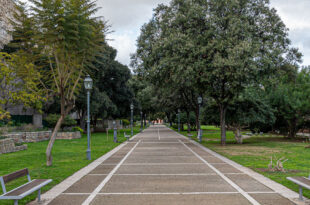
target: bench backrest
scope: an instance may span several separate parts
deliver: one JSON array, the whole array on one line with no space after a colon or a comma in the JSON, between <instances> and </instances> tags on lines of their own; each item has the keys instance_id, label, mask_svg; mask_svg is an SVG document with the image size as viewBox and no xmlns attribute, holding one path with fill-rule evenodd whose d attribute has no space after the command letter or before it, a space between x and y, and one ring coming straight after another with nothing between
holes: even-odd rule
<instances>
[{"instance_id":1,"label":"bench backrest","mask_svg":"<svg viewBox=\"0 0 310 205\"><path fill-rule=\"evenodd\" d=\"M0 180L2 187L4 193L6 193L6 191L5 184L9 182L24 176L27 176L28 180L28 181L32 181L31 180L28 169L26 168L21 170L20 170L9 174L4 176L0 176Z\"/></svg>"}]
</instances>

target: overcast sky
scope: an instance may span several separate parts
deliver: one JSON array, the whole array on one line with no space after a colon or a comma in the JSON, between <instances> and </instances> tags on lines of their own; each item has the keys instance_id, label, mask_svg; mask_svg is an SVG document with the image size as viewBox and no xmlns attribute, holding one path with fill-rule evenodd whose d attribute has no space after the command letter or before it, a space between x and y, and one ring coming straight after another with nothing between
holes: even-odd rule
<instances>
[{"instance_id":1,"label":"overcast sky","mask_svg":"<svg viewBox=\"0 0 310 205\"><path fill-rule=\"evenodd\" d=\"M167 4L171 0L98 0L98 6L102 7L99 14L109 21L109 23L112 27L113 33L109 34L108 38L112 40L108 43L118 51L117 60L124 64L129 65L130 61L130 54L135 52L136 48L136 40L139 35L141 26L148 21L152 16L153 10L159 3L163 3ZM278 13L286 25L290 30L289 34L292 41L293 46L298 47L303 54L303 65L310 65L310 14L309 10L310 6L310 0L271 0L271 5L277 9Z\"/></svg>"}]
</instances>

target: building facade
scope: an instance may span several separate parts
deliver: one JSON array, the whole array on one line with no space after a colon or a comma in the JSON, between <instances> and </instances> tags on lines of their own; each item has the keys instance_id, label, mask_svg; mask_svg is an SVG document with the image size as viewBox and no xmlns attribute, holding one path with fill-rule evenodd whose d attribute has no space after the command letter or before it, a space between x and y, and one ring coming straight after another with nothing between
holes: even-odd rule
<instances>
[{"instance_id":1,"label":"building facade","mask_svg":"<svg viewBox=\"0 0 310 205\"><path fill-rule=\"evenodd\" d=\"M12 19L13 20L15 8L15 4L14 0L0 0L0 49L2 49L5 44L9 43L12 39L12 37L10 33L12 31L13 27L11 23Z\"/></svg>"}]
</instances>

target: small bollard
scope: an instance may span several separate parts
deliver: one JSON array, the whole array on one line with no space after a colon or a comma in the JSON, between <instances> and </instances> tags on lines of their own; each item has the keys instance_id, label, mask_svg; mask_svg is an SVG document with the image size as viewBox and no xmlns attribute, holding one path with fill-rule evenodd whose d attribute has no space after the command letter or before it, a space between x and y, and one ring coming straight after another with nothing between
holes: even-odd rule
<instances>
[{"instance_id":1,"label":"small bollard","mask_svg":"<svg viewBox=\"0 0 310 205\"><path fill-rule=\"evenodd\" d=\"M115 121L113 121L114 131L114 140L113 140L116 144L118 142L117 139L117 129Z\"/></svg>"}]
</instances>

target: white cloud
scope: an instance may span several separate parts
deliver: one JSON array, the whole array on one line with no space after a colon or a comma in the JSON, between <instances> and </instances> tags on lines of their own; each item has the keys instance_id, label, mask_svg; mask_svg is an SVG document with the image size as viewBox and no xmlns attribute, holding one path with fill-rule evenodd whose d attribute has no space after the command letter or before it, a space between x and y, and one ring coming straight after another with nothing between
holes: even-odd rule
<instances>
[{"instance_id":1,"label":"white cloud","mask_svg":"<svg viewBox=\"0 0 310 205\"><path fill-rule=\"evenodd\" d=\"M147 23L151 18L153 13L153 9L157 7L158 4L163 3L167 4L171 0L132 0L128 1L124 0L98 0L97 5L102 8L98 13L106 19L112 27L111 28L114 32L107 37L114 40L108 43L118 50L117 60L126 65L130 65L130 54L136 52L136 40L138 37L140 30L143 24Z\"/></svg>"},{"instance_id":2,"label":"white cloud","mask_svg":"<svg viewBox=\"0 0 310 205\"><path fill-rule=\"evenodd\" d=\"M300 49L304 56L303 59L303 65L310 65L310 22L309 23L310 16L310 12L307 11L310 7L310 0L271 0L271 5L276 8L280 17L289 29L289 36L292 41L292 45Z\"/></svg>"},{"instance_id":3,"label":"white cloud","mask_svg":"<svg viewBox=\"0 0 310 205\"><path fill-rule=\"evenodd\" d=\"M124 64L129 65L130 61L130 56L128 56L136 50L135 42L133 39L134 35L135 36L132 31L127 31L125 32L119 33L121 32L110 34L107 38L114 39L107 42L118 51L117 58L118 61Z\"/></svg>"},{"instance_id":4,"label":"white cloud","mask_svg":"<svg viewBox=\"0 0 310 205\"><path fill-rule=\"evenodd\" d=\"M108 43L112 46L115 47L118 51L117 59L124 64L129 65L130 61L130 54L135 52L136 48L135 44L140 31L141 26L149 21L152 16L154 7L161 3L167 4L171 0L98 0L97 3L100 8L98 15L104 16L106 20L108 20L112 27L111 30L116 31L107 37L115 40ZM304 65L310 65L310 12L308 11L310 7L310 0L271 0L271 6L276 8L282 20L290 30L289 33L293 46L299 48L304 55ZM29 0L22 0L27 1Z\"/></svg>"}]
</instances>

